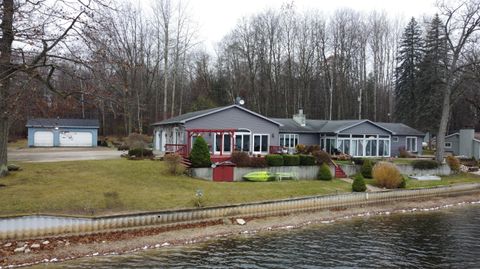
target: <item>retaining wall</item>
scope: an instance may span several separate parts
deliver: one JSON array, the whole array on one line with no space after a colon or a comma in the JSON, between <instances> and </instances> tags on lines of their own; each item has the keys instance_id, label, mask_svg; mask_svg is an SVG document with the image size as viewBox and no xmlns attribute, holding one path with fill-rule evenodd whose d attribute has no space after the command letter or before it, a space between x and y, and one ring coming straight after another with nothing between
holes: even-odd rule
<instances>
[{"instance_id":1,"label":"retaining wall","mask_svg":"<svg viewBox=\"0 0 480 269\"><path fill-rule=\"evenodd\" d=\"M450 175L451 171L450 167L446 164L440 165L438 168L434 169L422 170L418 169L414 169L412 165L408 164L395 164L399 170L401 174L408 175L414 175L418 176L429 175L436 175L441 176ZM361 166L359 165L349 165L341 164L339 165L342 169L348 176L352 176L359 172L360 172Z\"/></svg>"},{"instance_id":2,"label":"retaining wall","mask_svg":"<svg viewBox=\"0 0 480 269\"><path fill-rule=\"evenodd\" d=\"M319 170L319 166L314 165L312 166L287 166L267 167L263 168L241 167L234 167L234 181L244 181L243 176L251 172L264 171L268 171L272 173L292 173L298 179L305 180L316 179ZM207 180L212 180L213 168L191 168L191 175L196 178ZM333 176L335 174L335 170L333 166L330 166L331 171Z\"/></svg>"},{"instance_id":3,"label":"retaining wall","mask_svg":"<svg viewBox=\"0 0 480 269\"><path fill-rule=\"evenodd\" d=\"M219 220L226 218L253 217L263 217L298 212L336 208L353 207L367 204L392 202L401 200L478 192L480 188L480 183L473 183L443 187L412 190L401 190L367 193L351 193L336 195L319 196L273 201L196 209L154 212L138 214L111 216L90 218L70 218L50 216L30 216L11 218L0 218L0 240L11 239L25 239L67 235L83 235L104 232L122 231L136 229L143 229L151 227L171 227L183 224L191 224L201 222Z\"/></svg>"}]
</instances>

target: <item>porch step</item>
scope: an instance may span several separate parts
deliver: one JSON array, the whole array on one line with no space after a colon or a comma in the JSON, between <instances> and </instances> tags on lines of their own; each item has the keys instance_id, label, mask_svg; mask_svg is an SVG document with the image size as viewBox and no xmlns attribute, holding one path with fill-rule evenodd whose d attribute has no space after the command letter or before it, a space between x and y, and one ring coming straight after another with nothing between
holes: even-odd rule
<instances>
[{"instance_id":1,"label":"porch step","mask_svg":"<svg viewBox=\"0 0 480 269\"><path fill-rule=\"evenodd\" d=\"M335 178L346 178L347 176L343 170L342 171L341 167L337 165L336 167L335 165Z\"/></svg>"},{"instance_id":2,"label":"porch step","mask_svg":"<svg viewBox=\"0 0 480 269\"><path fill-rule=\"evenodd\" d=\"M191 166L191 161L186 157L182 157L182 159L181 164L187 168L190 168Z\"/></svg>"}]
</instances>

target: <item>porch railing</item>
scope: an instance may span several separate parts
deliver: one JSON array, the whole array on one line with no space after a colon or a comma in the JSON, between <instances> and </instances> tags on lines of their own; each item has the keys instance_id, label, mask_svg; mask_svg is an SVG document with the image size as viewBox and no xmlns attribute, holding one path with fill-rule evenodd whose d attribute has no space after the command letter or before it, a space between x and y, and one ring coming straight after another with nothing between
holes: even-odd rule
<instances>
[{"instance_id":1,"label":"porch railing","mask_svg":"<svg viewBox=\"0 0 480 269\"><path fill-rule=\"evenodd\" d=\"M165 144L165 152L174 153L176 153L180 155L184 156L188 155L187 146L186 144Z\"/></svg>"}]
</instances>

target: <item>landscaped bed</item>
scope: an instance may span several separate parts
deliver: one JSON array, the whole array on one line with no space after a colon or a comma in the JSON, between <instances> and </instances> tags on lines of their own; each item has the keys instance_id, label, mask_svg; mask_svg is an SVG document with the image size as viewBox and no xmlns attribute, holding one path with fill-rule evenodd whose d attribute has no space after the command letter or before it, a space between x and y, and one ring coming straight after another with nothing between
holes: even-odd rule
<instances>
[{"instance_id":1,"label":"landscaped bed","mask_svg":"<svg viewBox=\"0 0 480 269\"><path fill-rule=\"evenodd\" d=\"M440 186L463 183L480 183L480 175L477 175L469 173L459 173L461 174L456 174L448 176L441 176L441 180L419 180L408 178L406 181L406 189L426 188ZM366 184L375 185L374 179L365 179Z\"/></svg>"},{"instance_id":2,"label":"landscaped bed","mask_svg":"<svg viewBox=\"0 0 480 269\"><path fill-rule=\"evenodd\" d=\"M199 203L203 206L221 205L295 197L327 194L351 191L351 185L339 180L325 181L313 180L254 183L250 182L236 182L232 183L210 182L191 178L187 176L173 176L168 173L164 162L147 160L141 161L120 160L83 161L48 163L21 163L22 171L13 173L8 177L0 179L0 184L6 185L0 188L0 216L37 213L44 213L78 215L93 215L186 208L191 208ZM204 196L197 198L196 194L199 189Z\"/></svg>"}]
</instances>

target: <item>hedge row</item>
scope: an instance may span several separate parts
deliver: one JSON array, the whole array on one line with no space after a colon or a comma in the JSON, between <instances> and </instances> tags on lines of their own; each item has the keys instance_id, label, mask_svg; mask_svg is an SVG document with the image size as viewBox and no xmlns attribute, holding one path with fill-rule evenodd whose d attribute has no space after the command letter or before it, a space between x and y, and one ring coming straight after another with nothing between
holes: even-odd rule
<instances>
[{"instance_id":1,"label":"hedge row","mask_svg":"<svg viewBox=\"0 0 480 269\"><path fill-rule=\"evenodd\" d=\"M302 165L300 166L311 165L315 165L315 157L310 155L286 155L272 154L270 155L266 155L265 157L266 161L269 166L295 166Z\"/></svg>"}]
</instances>

